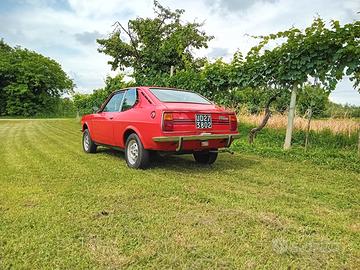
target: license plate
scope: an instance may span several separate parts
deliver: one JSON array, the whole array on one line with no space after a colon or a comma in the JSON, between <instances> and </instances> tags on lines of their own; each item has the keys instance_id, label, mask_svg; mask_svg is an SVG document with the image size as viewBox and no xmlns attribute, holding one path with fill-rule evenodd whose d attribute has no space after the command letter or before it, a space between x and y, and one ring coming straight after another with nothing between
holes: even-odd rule
<instances>
[{"instance_id":1,"label":"license plate","mask_svg":"<svg viewBox=\"0 0 360 270\"><path fill-rule=\"evenodd\" d=\"M212 128L212 120L211 115L205 114L196 114L195 125L196 123L196 128L201 129L207 129Z\"/></svg>"}]
</instances>

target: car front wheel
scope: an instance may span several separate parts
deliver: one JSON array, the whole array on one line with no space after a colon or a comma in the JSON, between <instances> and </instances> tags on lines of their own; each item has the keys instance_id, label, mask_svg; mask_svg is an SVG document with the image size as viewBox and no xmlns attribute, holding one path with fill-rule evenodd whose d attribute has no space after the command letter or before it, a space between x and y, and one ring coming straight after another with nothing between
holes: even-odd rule
<instances>
[{"instance_id":1,"label":"car front wheel","mask_svg":"<svg viewBox=\"0 0 360 270\"><path fill-rule=\"evenodd\" d=\"M212 164L216 161L218 154L217 150L213 150L209 151L204 151L194 152L193 154L195 161L201 164Z\"/></svg>"},{"instance_id":2,"label":"car front wheel","mask_svg":"<svg viewBox=\"0 0 360 270\"><path fill-rule=\"evenodd\" d=\"M87 129L85 129L83 133L82 141L83 149L86 153L95 153L97 148L97 145L92 141L89 130Z\"/></svg>"},{"instance_id":3,"label":"car front wheel","mask_svg":"<svg viewBox=\"0 0 360 270\"><path fill-rule=\"evenodd\" d=\"M149 151L145 149L144 148L138 136L134 133L127 138L126 143L125 152L125 156L127 164L130 168L142 169L147 167L149 164Z\"/></svg>"}]
</instances>

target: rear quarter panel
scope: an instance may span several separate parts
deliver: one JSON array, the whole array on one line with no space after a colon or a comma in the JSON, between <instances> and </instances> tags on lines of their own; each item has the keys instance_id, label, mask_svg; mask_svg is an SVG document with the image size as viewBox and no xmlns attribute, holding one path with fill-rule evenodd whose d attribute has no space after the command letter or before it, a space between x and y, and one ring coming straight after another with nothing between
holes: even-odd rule
<instances>
[{"instance_id":1,"label":"rear quarter panel","mask_svg":"<svg viewBox=\"0 0 360 270\"><path fill-rule=\"evenodd\" d=\"M155 108L148 107L146 108L135 108L125 112L128 120L122 121L115 121L114 126L114 130L115 144L121 148L125 148L126 139L126 135L128 131L134 131L139 137L141 141L146 149L153 149L153 144L152 137L160 135L157 134L161 134L161 118L158 117L158 113L155 112L156 116L152 119L151 115L153 111L156 111Z\"/></svg>"}]
</instances>

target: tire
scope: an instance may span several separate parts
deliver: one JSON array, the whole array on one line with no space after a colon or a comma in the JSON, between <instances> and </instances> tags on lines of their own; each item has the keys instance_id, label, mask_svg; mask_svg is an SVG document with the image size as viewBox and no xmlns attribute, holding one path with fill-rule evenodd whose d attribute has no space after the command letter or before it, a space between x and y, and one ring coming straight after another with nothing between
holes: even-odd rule
<instances>
[{"instance_id":1,"label":"tire","mask_svg":"<svg viewBox=\"0 0 360 270\"><path fill-rule=\"evenodd\" d=\"M213 164L216 160L218 155L217 148L216 150L206 151L194 152L193 154L195 161L201 164Z\"/></svg>"},{"instance_id":2,"label":"tire","mask_svg":"<svg viewBox=\"0 0 360 270\"><path fill-rule=\"evenodd\" d=\"M137 134L133 133L127 138L126 142L125 151L125 157L128 167L138 169L143 169L147 167L148 167L150 160L150 154L148 150L144 149L143 145Z\"/></svg>"},{"instance_id":3,"label":"tire","mask_svg":"<svg viewBox=\"0 0 360 270\"><path fill-rule=\"evenodd\" d=\"M89 130L87 129L85 129L83 133L82 142L82 144L84 152L89 153L95 153L97 148L97 145L92 141Z\"/></svg>"}]
</instances>

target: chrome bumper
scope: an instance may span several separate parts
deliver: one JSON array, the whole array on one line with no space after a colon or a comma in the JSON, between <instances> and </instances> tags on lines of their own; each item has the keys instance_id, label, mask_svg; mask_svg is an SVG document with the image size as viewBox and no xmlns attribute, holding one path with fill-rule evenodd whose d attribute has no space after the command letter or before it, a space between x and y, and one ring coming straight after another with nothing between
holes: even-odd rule
<instances>
[{"instance_id":1,"label":"chrome bumper","mask_svg":"<svg viewBox=\"0 0 360 270\"><path fill-rule=\"evenodd\" d=\"M226 147L229 147L233 139L236 139L240 138L240 134L205 134L203 135L199 135L179 136L170 136L154 137L152 138L154 142L178 142L178 147L177 145L176 151L180 151L182 146L182 142L185 141L198 141L217 140L226 139L227 141Z\"/></svg>"}]
</instances>

